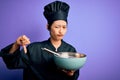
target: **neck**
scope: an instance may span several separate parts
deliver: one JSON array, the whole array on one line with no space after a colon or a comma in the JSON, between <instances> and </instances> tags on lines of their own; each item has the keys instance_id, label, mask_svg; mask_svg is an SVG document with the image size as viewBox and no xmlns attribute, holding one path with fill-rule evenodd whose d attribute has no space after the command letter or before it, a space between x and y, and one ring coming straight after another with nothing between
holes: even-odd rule
<instances>
[{"instance_id":1,"label":"neck","mask_svg":"<svg viewBox=\"0 0 120 80\"><path fill-rule=\"evenodd\" d=\"M51 39L50 40L53 46L57 49L61 44L61 40L57 40Z\"/></svg>"}]
</instances>

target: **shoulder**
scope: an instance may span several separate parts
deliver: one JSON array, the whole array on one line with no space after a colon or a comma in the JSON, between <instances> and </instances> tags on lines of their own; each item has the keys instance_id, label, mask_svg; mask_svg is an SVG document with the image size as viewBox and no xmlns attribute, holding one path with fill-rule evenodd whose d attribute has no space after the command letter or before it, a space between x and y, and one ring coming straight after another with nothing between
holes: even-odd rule
<instances>
[{"instance_id":1,"label":"shoulder","mask_svg":"<svg viewBox=\"0 0 120 80\"><path fill-rule=\"evenodd\" d=\"M64 41L62 41L65 46L70 46L68 47L74 48L74 46L69 43L68 43Z\"/></svg>"},{"instance_id":2,"label":"shoulder","mask_svg":"<svg viewBox=\"0 0 120 80\"><path fill-rule=\"evenodd\" d=\"M76 50L74 46L69 43L68 43L64 41L62 41L65 49L68 49L74 52L76 52Z\"/></svg>"},{"instance_id":3,"label":"shoulder","mask_svg":"<svg viewBox=\"0 0 120 80\"><path fill-rule=\"evenodd\" d=\"M29 47L35 47L42 46L46 44L47 44L48 41L46 40L39 42L32 42L32 43L27 46Z\"/></svg>"}]
</instances>

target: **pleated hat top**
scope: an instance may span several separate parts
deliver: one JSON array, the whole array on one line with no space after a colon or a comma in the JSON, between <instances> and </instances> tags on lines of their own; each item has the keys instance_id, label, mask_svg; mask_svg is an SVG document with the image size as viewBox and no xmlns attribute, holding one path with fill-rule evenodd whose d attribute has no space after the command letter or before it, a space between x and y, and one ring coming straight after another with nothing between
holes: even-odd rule
<instances>
[{"instance_id":1,"label":"pleated hat top","mask_svg":"<svg viewBox=\"0 0 120 80\"><path fill-rule=\"evenodd\" d=\"M44 8L44 12L43 13L44 15L47 20L48 24L52 23L57 20L65 20L67 23L67 19L70 6L66 3L61 1L54 1L54 2L47 4Z\"/></svg>"}]
</instances>

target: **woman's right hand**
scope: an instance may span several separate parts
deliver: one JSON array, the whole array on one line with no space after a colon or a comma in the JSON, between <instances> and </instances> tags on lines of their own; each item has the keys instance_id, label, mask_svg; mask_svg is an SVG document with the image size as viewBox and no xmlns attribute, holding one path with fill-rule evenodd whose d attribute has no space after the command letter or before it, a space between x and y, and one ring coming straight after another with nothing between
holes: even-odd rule
<instances>
[{"instance_id":1,"label":"woman's right hand","mask_svg":"<svg viewBox=\"0 0 120 80\"><path fill-rule=\"evenodd\" d=\"M23 48L25 53L27 53L26 45L30 44L30 40L29 39L26 35L21 35L23 36L18 37L16 41L13 45L9 52L10 53L14 53L21 45Z\"/></svg>"},{"instance_id":2,"label":"woman's right hand","mask_svg":"<svg viewBox=\"0 0 120 80\"><path fill-rule=\"evenodd\" d=\"M18 38L14 44L18 45L19 46L25 46L29 44L30 44L30 40L29 39L26 35L23 35L19 37Z\"/></svg>"}]
</instances>

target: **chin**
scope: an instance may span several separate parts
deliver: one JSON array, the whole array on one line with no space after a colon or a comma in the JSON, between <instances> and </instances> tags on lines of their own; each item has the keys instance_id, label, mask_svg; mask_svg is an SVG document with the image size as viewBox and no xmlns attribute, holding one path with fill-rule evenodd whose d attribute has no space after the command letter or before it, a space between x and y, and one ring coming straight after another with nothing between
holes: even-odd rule
<instances>
[{"instance_id":1,"label":"chin","mask_svg":"<svg viewBox=\"0 0 120 80\"><path fill-rule=\"evenodd\" d=\"M54 37L54 40L59 41L60 41L64 38L62 37Z\"/></svg>"},{"instance_id":2,"label":"chin","mask_svg":"<svg viewBox=\"0 0 120 80\"><path fill-rule=\"evenodd\" d=\"M63 39L56 39L56 41L61 41Z\"/></svg>"},{"instance_id":3,"label":"chin","mask_svg":"<svg viewBox=\"0 0 120 80\"><path fill-rule=\"evenodd\" d=\"M61 38L57 38L57 40L62 40L64 38L59 37Z\"/></svg>"}]
</instances>

